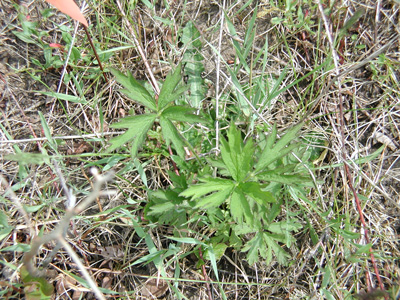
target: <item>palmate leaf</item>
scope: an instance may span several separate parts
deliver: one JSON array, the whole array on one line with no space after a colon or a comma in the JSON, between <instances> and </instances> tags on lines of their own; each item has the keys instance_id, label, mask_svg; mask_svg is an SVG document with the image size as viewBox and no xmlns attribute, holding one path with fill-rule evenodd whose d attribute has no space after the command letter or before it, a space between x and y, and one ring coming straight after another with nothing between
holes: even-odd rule
<instances>
[{"instance_id":1,"label":"palmate leaf","mask_svg":"<svg viewBox=\"0 0 400 300\"><path fill-rule=\"evenodd\" d=\"M116 77L117 81L125 87L122 92L129 97L150 109L153 113L143 115L124 118L118 123L110 126L114 128L127 128L128 130L123 134L110 140L111 145L107 151L110 152L132 140L132 156L136 156L139 148L143 143L149 130L158 117L162 129L162 133L168 145L172 143L178 154L181 158L185 158L184 146L190 146L189 144L179 132L171 120L183 122L195 123L206 121L200 116L195 114L195 110L191 108L180 106L175 106L167 107L168 104L179 97L186 89L186 87L181 88L177 88L178 84L181 79L181 65L178 65L175 71L169 73L162 87L157 104L155 100L145 88L137 81L133 77L131 73L125 75L116 69L111 69L112 74Z\"/></svg>"},{"instance_id":2,"label":"palmate leaf","mask_svg":"<svg viewBox=\"0 0 400 300\"><path fill-rule=\"evenodd\" d=\"M274 203L277 201L276 200L270 191L262 191L263 185L257 182L245 182L240 184L240 189L249 197L250 197L258 203L258 204L263 205L267 205L267 203Z\"/></svg>"},{"instance_id":3,"label":"palmate leaf","mask_svg":"<svg viewBox=\"0 0 400 300\"><path fill-rule=\"evenodd\" d=\"M257 163L255 167L256 172L260 171L264 169L277 160L281 158L289 153L294 149L300 145L298 143L294 143L290 144L295 138L303 123L301 123L291 128L284 136L283 136L275 143L277 135L276 124L268 137L266 142L266 146L263 150Z\"/></svg>"},{"instance_id":4,"label":"palmate leaf","mask_svg":"<svg viewBox=\"0 0 400 300\"><path fill-rule=\"evenodd\" d=\"M221 157L233 179L238 182L243 181L250 171L252 167L252 163L254 151L253 141L249 140L245 145L241 136L241 131L235 128L234 124L231 125L228 132L228 141L222 138L221 141Z\"/></svg>"},{"instance_id":5,"label":"palmate leaf","mask_svg":"<svg viewBox=\"0 0 400 300\"><path fill-rule=\"evenodd\" d=\"M258 261L259 259L259 253L262 258L266 259L266 263L269 264L272 259L272 253L270 248L266 248L264 243L263 234L262 232L259 232L255 235L256 236L246 243L242 250L242 252L246 252L248 251L246 258L249 264L252 265Z\"/></svg>"},{"instance_id":6,"label":"palmate leaf","mask_svg":"<svg viewBox=\"0 0 400 300\"><path fill-rule=\"evenodd\" d=\"M233 216L234 220L238 222L239 224L243 223L243 217L249 225L253 225L253 216L249 203L244 194L240 189L235 189L232 194L231 196L230 207L231 215Z\"/></svg>"},{"instance_id":7,"label":"palmate leaf","mask_svg":"<svg viewBox=\"0 0 400 300\"><path fill-rule=\"evenodd\" d=\"M272 250L276 257L279 264L284 265L288 264L288 259L290 256L276 241L273 235L272 235L265 232L264 231L263 236L265 244L264 248L265 247ZM269 261L265 263L269 264Z\"/></svg>"},{"instance_id":8,"label":"palmate leaf","mask_svg":"<svg viewBox=\"0 0 400 300\"><path fill-rule=\"evenodd\" d=\"M185 89L180 89L176 90L177 86L181 79L181 62L177 67L173 73L171 72L168 74L162 87L158 100L158 111L160 111L167 106L167 104L174 100L176 100L179 96Z\"/></svg>"},{"instance_id":9,"label":"palmate leaf","mask_svg":"<svg viewBox=\"0 0 400 300\"><path fill-rule=\"evenodd\" d=\"M196 109L188 107L182 106L172 106L167 108L162 112L162 116L171 120L192 123L204 123L205 121L203 117L195 114L196 110Z\"/></svg>"},{"instance_id":10,"label":"palmate leaf","mask_svg":"<svg viewBox=\"0 0 400 300\"><path fill-rule=\"evenodd\" d=\"M126 88L120 91L131 99L136 101L152 110L153 111L157 111L156 104L154 99L144 87L134 78L130 72L126 75L116 69L110 68L111 73L115 76L118 82Z\"/></svg>"},{"instance_id":11,"label":"palmate leaf","mask_svg":"<svg viewBox=\"0 0 400 300\"><path fill-rule=\"evenodd\" d=\"M110 152L133 140L132 145L131 152L133 157L135 157L140 147L143 143L146 137L146 134L153 124L156 118L156 114L143 114L145 115L140 115L128 117L121 119L120 122L111 125L110 127L115 128L128 128L128 130L123 134L119 136L115 137L110 140L111 146L105 151Z\"/></svg>"},{"instance_id":12,"label":"palmate leaf","mask_svg":"<svg viewBox=\"0 0 400 300\"><path fill-rule=\"evenodd\" d=\"M231 180L219 178L201 178L199 183L189 186L184 192L180 193L180 196L189 197L193 200L197 200L196 203L196 207L209 208L213 207L217 207L230 198L235 185Z\"/></svg>"},{"instance_id":13,"label":"palmate leaf","mask_svg":"<svg viewBox=\"0 0 400 300\"><path fill-rule=\"evenodd\" d=\"M184 145L188 145L186 141L182 135L179 132L173 123L167 118L161 115L160 119L160 123L162 131L163 137L165 138L167 145L173 144L176 151L178 155L182 158L186 157L185 156Z\"/></svg>"},{"instance_id":14,"label":"palmate leaf","mask_svg":"<svg viewBox=\"0 0 400 300\"><path fill-rule=\"evenodd\" d=\"M261 173L256 177L260 179L271 182L277 182L289 185L302 184L304 184L308 186L310 183L310 177L308 176L302 176L298 174L281 174L282 171L278 169L267 171L265 171Z\"/></svg>"},{"instance_id":15,"label":"palmate leaf","mask_svg":"<svg viewBox=\"0 0 400 300\"><path fill-rule=\"evenodd\" d=\"M180 226L186 222L187 213L189 210L188 204L184 205L185 198L178 196L179 192L178 189L166 189L168 190L149 191L149 201L146 206L144 210L145 217L150 220L154 222L158 222L161 224L167 224Z\"/></svg>"}]
</instances>

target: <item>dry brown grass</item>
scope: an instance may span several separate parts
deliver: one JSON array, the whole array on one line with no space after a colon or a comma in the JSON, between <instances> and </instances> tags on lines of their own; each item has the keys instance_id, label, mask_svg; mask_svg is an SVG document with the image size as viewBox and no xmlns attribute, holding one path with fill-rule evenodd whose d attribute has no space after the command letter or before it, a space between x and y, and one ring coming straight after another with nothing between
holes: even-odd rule
<instances>
[{"instance_id":1,"label":"dry brown grass","mask_svg":"<svg viewBox=\"0 0 400 300\"><path fill-rule=\"evenodd\" d=\"M220 281L228 299L353 299L351 295L379 287L369 255L357 253L357 245L365 245L366 241L349 179L360 199L372 249L383 285L387 291L399 285L399 233L400 227L399 172L399 43L397 38L380 56L370 58L398 33L399 4L395 1L337 1L332 7L325 25L316 1L303 1L292 14L276 8L281 1L259 1L256 35L250 57L255 57L268 39L266 78L272 86L285 69L286 75L280 85L281 89L315 69L330 57L337 56L329 64L279 95L262 110L254 125L276 122L282 130L307 117L304 133L318 133L326 148L315 165L320 194L315 189L297 203L313 231L305 229L296 236L298 244L289 249L294 257L288 267L260 262L250 267L245 261L243 254L229 249L218 263ZM107 126L132 111L143 114L143 109L121 94L113 78L107 86L94 64L78 60L65 69L69 81L61 80L64 67L41 69L32 63L32 58L44 62L42 49L37 45L24 43L11 32L21 30L15 1L2 0L0 8L0 123L1 175L15 191L14 202L5 195L5 184L1 185L1 208L12 230L0 240L0 249L19 244L29 244L35 235L52 231L65 213L65 197L52 163L37 165L9 160L8 154L47 152L57 158L67 182L79 200L91 192L92 179L88 170L91 165L105 166L97 161L110 157L101 154L110 136L116 134ZM126 17L122 17L114 1L92 1L85 15L93 26L90 31L100 51L125 46L104 62L106 66L132 72L135 78L149 81L150 75L143 60L133 46L132 28L138 32L138 38L155 78L160 81L182 58L184 51L179 42L179 34L189 20L193 20L201 34L206 81L208 91L202 107L209 112L218 100L221 126L231 107L227 96L235 92L226 63L237 59L232 41L242 42L257 1L242 10L245 1L170 1L158 1L153 11L141 3L132 11L128 10L129 1L121 1ZM195 254L178 257L193 250L191 245L183 245L178 255L163 259L164 273L158 272L152 263L129 266L149 253L149 242L140 235L130 215L143 222L143 205L147 200L146 189L129 155L121 154L110 167L118 174L105 188L118 193L99 200L71 223L67 233L68 241L98 285L117 292L120 299L153 299L146 288L163 299L207 299L209 294ZM47 278L55 287L54 299L92 299L93 295L70 274L81 275L69 254L61 248L48 269ZM92 55L82 30L74 31L71 21L56 12L45 23L39 14L47 5L36 1L22 3L31 19L39 21L38 31L49 33L41 39L45 43L63 43L58 25L68 26L82 57ZM158 149L162 147L154 136L147 147L154 147L153 153L141 158L150 191L170 186L167 170L172 169L171 162ZM18 269L22 260L22 252L3 250L0 254L0 286L14 286L7 295L10 299L24 299ZM147 232L156 250L168 249L173 228L153 225ZM347 32L333 52L329 38L335 39L345 23L360 7L366 11ZM85 104L61 101L37 92L50 90L85 98ZM296 28L298 7L312 16L308 24L316 34L308 33L303 26ZM56 147L51 147L44 134L38 111L43 113L53 137L58 137ZM37 266L51 253L54 244L48 243L41 248L36 258ZM227 17L232 20L238 36L231 36L221 20ZM201 228L189 227L193 238L211 234L207 228ZM212 299L220 299L222 295L215 281L211 286ZM359 158L367 157L382 146L383 150L376 158L359 163ZM252 67L254 79L262 74L262 66L256 63ZM239 72L241 84L254 80L245 72ZM37 209L23 218L21 205ZM212 268L206 263L207 277L216 280ZM272 24L273 17L285 18L288 23ZM169 276L173 287L166 285L163 276ZM349 174L343 167L344 158L348 162ZM368 57L371 61L360 67L359 63ZM358 239L348 238L353 233L361 233ZM174 272L179 268L181 273L176 281ZM62 53L55 49L52 54L62 57ZM315 234L315 241L311 240L310 233Z\"/></svg>"}]
</instances>

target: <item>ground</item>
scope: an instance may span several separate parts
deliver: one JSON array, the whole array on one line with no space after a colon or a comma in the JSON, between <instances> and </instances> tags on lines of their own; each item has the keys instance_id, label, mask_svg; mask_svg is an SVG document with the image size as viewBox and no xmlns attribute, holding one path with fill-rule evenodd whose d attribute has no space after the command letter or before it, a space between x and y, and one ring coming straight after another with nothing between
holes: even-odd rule
<instances>
[{"instance_id":1,"label":"ground","mask_svg":"<svg viewBox=\"0 0 400 300\"><path fill-rule=\"evenodd\" d=\"M0 8L0 160L1 190L0 205L0 285L4 299L28 299L36 290L44 300L44 287L52 286L51 299L95 299L81 270L86 269L107 298L130 299L333 299L399 299L400 271L399 259L400 203L398 192L400 186L399 167L399 72L398 1L211 1L155 1L90 1L82 10L89 23L89 32L105 70L104 76L82 27L43 1L20 1L2 0ZM278 246L291 256L286 263L280 263L276 254L269 263L264 257L249 265L243 246L255 236L255 232L242 235L242 249L229 240L215 244L218 230L210 220L206 227L202 221L209 212L188 209L183 222L179 213L176 222L147 214L156 203L153 193L177 187L173 173L182 172L194 186L209 169L198 166L219 157L218 141L227 136L231 121L244 137L262 145L276 123L280 135L304 121L297 140L301 141L303 163L313 178L313 184L298 194L287 185L282 185L280 212L273 222L295 219L300 229L291 233L294 242L281 241ZM160 125L155 122L136 158L125 145L109 154L110 140L126 130L113 127L123 116L147 114L149 110L121 92L121 83L111 72L112 67L125 74L129 72L152 93L151 72L160 86L165 85L167 74L182 62L183 66L181 85L190 88L175 103L187 102L201 112L210 121L205 125L176 125L193 146L185 149L186 157L179 159L175 144L168 148ZM41 268L46 284L26 279L24 269L30 248L44 234L53 235L32 255L33 266ZM70 191L81 204L88 195L95 195L95 201L68 218L68 203L73 197L65 192ZM112 171L115 175L103 184L100 192L92 193L100 176L91 174L93 166L102 174ZM201 242L223 246L224 251L215 261ZM55 242L60 236L72 247L71 251ZM233 236L235 219L230 219L228 235ZM85 267L80 267L71 255L72 250ZM190 44L191 33L201 44ZM221 211L228 212L229 204L221 204ZM188 70L189 60L193 60L193 70ZM138 50L138 44L144 50L144 58ZM176 212L183 208L176 203ZM227 179L226 172L218 176ZM189 175L190 166L196 171Z\"/></svg>"}]
</instances>

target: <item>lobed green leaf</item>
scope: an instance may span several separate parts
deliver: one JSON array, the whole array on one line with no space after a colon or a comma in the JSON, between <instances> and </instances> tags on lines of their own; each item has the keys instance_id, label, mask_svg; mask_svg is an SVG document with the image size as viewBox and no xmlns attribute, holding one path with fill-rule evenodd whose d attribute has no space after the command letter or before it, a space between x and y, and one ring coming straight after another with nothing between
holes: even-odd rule
<instances>
[{"instance_id":1,"label":"lobed green leaf","mask_svg":"<svg viewBox=\"0 0 400 300\"><path fill-rule=\"evenodd\" d=\"M182 106L172 106L167 108L162 112L162 116L163 116L171 120L172 120L191 123L204 123L205 119L201 116L195 114L196 110L196 109L188 107Z\"/></svg>"},{"instance_id":2,"label":"lobed green leaf","mask_svg":"<svg viewBox=\"0 0 400 300\"><path fill-rule=\"evenodd\" d=\"M255 167L256 171L257 172L262 170L268 166L275 161L289 153L299 145L298 143L289 144L294 140L303 124L301 123L292 128L273 145L275 139L277 134L275 125L270 135L267 139L266 146L263 150L259 159Z\"/></svg>"},{"instance_id":3,"label":"lobed green leaf","mask_svg":"<svg viewBox=\"0 0 400 300\"><path fill-rule=\"evenodd\" d=\"M184 137L180 134L174 124L167 118L162 115L160 118L160 123L162 130L163 135L166 141L167 145L173 144L176 151L179 156L184 159L185 158L185 154L184 147L186 145Z\"/></svg>"},{"instance_id":4,"label":"lobed green leaf","mask_svg":"<svg viewBox=\"0 0 400 300\"><path fill-rule=\"evenodd\" d=\"M110 68L111 73L115 76L118 82L126 88L121 90L121 92L131 99L138 102L143 105L147 107L153 111L157 110L156 104L154 99L144 87L134 78L130 72L128 72L128 75L125 75L121 72L113 68Z\"/></svg>"},{"instance_id":5,"label":"lobed green leaf","mask_svg":"<svg viewBox=\"0 0 400 300\"><path fill-rule=\"evenodd\" d=\"M175 90L177 86L181 79L181 64L179 64L175 70L174 72L170 72L167 76L160 92L160 94L158 100L158 108L159 110L163 109L166 105L172 101L177 99L179 96L176 92Z\"/></svg>"},{"instance_id":6,"label":"lobed green leaf","mask_svg":"<svg viewBox=\"0 0 400 300\"><path fill-rule=\"evenodd\" d=\"M266 259L266 263L269 264L272 258L272 255L271 250L264 245L263 234L262 232L258 232L255 236L255 237L248 241L244 247L243 246L242 252L246 252L248 251L246 258L249 264L252 265L257 262L258 262L259 258L259 254L258 253L265 259Z\"/></svg>"},{"instance_id":7,"label":"lobed green leaf","mask_svg":"<svg viewBox=\"0 0 400 300\"><path fill-rule=\"evenodd\" d=\"M231 125L228 131L228 141L221 139L221 157L233 179L238 182L243 181L251 170L254 152L254 148L253 141L249 140L245 145L242 139L240 130L235 128L234 124Z\"/></svg>"},{"instance_id":8,"label":"lobed green leaf","mask_svg":"<svg viewBox=\"0 0 400 300\"><path fill-rule=\"evenodd\" d=\"M255 200L258 204L262 205L266 205L268 203L274 203L277 201L276 200L270 191L262 191L263 185L257 182L245 182L240 184L240 189L248 196Z\"/></svg>"},{"instance_id":9,"label":"lobed green leaf","mask_svg":"<svg viewBox=\"0 0 400 300\"><path fill-rule=\"evenodd\" d=\"M265 181L273 182L277 182L289 185L298 184L306 184L310 183L310 178L307 176L302 176L298 174L280 174L281 170L279 168L274 170L265 171L259 174L258 174L257 178L261 179Z\"/></svg>"},{"instance_id":10,"label":"lobed green leaf","mask_svg":"<svg viewBox=\"0 0 400 300\"><path fill-rule=\"evenodd\" d=\"M253 215L251 211L250 206L246 198L243 193L240 189L235 189L232 194L230 203L230 207L231 215L233 216L234 220L240 224L243 223L243 216L246 221L246 223L247 223L251 225L254 223L253 220Z\"/></svg>"},{"instance_id":11,"label":"lobed green leaf","mask_svg":"<svg viewBox=\"0 0 400 300\"><path fill-rule=\"evenodd\" d=\"M190 187L180 194L180 196L187 197L191 197L192 200L198 199L206 195L217 191L228 190L233 190L235 184L231 180L220 178L203 178L199 179L201 183L194 184L189 186Z\"/></svg>"},{"instance_id":12,"label":"lobed green leaf","mask_svg":"<svg viewBox=\"0 0 400 300\"><path fill-rule=\"evenodd\" d=\"M124 134L110 139L111 146L105 151L110 152L122 146L133 139L131 151L133 158L137 155L138 150L143 143L145 139L147 132L153 124L156 118L156 114L146 114L140 115L127 117L120 120L120 122L111 125L110 127L115 128L129 128Z\"/></svg>"}]
</instances>

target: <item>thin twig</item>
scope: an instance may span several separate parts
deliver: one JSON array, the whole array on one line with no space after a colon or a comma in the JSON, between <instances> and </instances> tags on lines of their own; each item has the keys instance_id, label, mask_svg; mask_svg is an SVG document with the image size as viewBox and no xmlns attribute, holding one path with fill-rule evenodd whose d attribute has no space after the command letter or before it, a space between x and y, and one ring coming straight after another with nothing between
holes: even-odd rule
<instances>
[{"instance_id":1,"label":"thin twig","mask_svg":"<svg viewBox=\"0 0 400 300\"><path fill-rule=\"evenodd\" d=\"M104 175L99 175L97 169L92 169L92 172L96 179L93 187L93 191L79 204L75 207L69 207L66 211L65 215L60 221L57 227L53 231L48 234L42 236L38 236L33 239L31 245L31 250L25 254L23 260L24 264L27 268L28 271L33 277L40 276L40 272L36 268L33 263L33 258L37 253L41 245L48 243L54 240L59 240L59 236L65 236L68 227L71 219L76 215L83 211L89 205L100 195L102 194L101 189L102 185L107 181L110 180L114 173L111 172ZM71 195L67 190L66 195L67 197L71 197ZM74 201L68 201L71 203Z\"/></svg>"},{"instance_id":2,"label":"thin twig","mask_svg":"<svg viewBox=\"0 0 400 300\"><path fill-rule=\"evenodd\" d=\"M220 95L219 91L220 87L220 79L221 57L217 55L216 60L216 88L215 92L216 100L216 108L215 106L216 118L215 124L216 130L216 144L215 148L217 153L219 152L219 103ZM221 53L222 41L223 36L224 20L225 13L224 12L226 5L226 1L224 0L222 5L223 11L222 11L220 30L218 44L218 49L219 53Z\"/></svg>"},{"instance_id":3,"label":"thin twig","mask_svg":"<svg viewBox=\"0 0 400 300\"><path fill-rule=\"evenodd\" d=\"M86 26L83 25L84 30L91 46L95 55L96 59L98 62L100 68L107 84L108 84L108 79L105 72L104 71L103 67L97 52L95 48L89 33L86 27Z\"/></svg>"},{"instance_id":4,"label":"thin twig","mask_svg":"<svg viewBox=\"0 0 400 300\"><path fill-rule=\"evenodd\" d=\"M49 139L46 137L37 137L35 138L28 139L8 140L2 140L1 139L0 144L16 144L21 143L26 144L26 143L42 141L46 141ZM82 135L62 136L58 136L52 137L52 139L57 140L64 140L81 139L92 138L96 138L99 136L96 134L85 134L87 135ZM106 136L111 135L119 135L125 133L123 132L105 132L100 135L102 135Z\"/></svg>"},{"instance_id":5,"label":"thin twig","mask_svg":"<svg viewBox=\"0 0 400 300\"><path fill-rule=\"evenodd\" d=\"M5 187L5 195L9 194L8 195L8 197L13 201L24 220L30 231L30 235L32 238L35 234L35 231L31 221L27 213L23 207L20 200L14 192L9 184L6 179L1 176L0 174L0 184L4 185Z\"/></svg>"},{"instance_id":6,"label":"thin twig","mask_svg":"<svg viewBox=\"0 0 400 300\"><path fill-rule=\"evenodd\" d=\"M205 282L207 291L209 300L211 300L213 299L212 296L209 281L210 281L208 276L207 275L205 267L205 266L203 263L202 268L203 275ZM199 253L200 259L204 262L204 260L201 245L199 248Z\"/></svg>"},{"instance_id":7,"label":"thin twig","mask_svg":"<svg viewBox=\"0 0 400 300\"><path fill-rule=\"evenodd\" d=\"M106 300L105 296L103 294L99 289L96 284L93 280L83 264L82 263L79 258L71 247L61 234L60 236L59 234L58 239L58 240L63 247L69 254L70 256L76 264L79 269L81 273L88 283L94 293L99 300Z\"/></svg>"}]
</instances>

